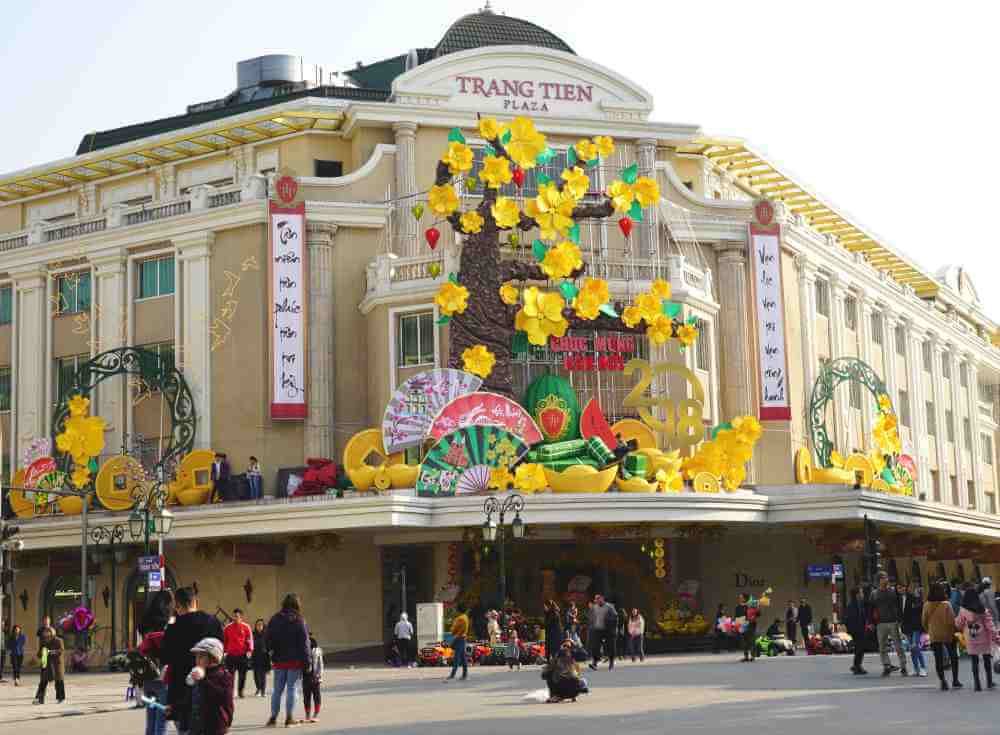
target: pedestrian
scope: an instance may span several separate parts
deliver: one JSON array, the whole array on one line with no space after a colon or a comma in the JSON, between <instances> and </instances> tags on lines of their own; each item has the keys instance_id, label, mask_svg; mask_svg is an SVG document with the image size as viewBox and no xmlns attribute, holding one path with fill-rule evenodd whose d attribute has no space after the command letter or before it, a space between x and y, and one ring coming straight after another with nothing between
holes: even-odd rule
<instances>
[{"instance_id":1,"label":"pedestrian","mask_svg":"<svg viewBox=\"0 0 1000 735\"><path fill-rule=\"evenodd\" d=\"M560 646L551 663L546 665L542 671L542 677L547 683L549 694L548 703L557 703L564 700L575 701L577 696L588 692L587 683L581 676L580 669L573 656L573 641L567 638Z\"/></svg>"},{"instance_id":2,"label":"pedestrian","mask_svg":"<svg viewBox=\"0 0 1000 735\"><path fill-rule=\"evenodd\" d=\"M579 611L575 601L571 600L565 612L564 620L565 628L565 637L569 639L579 639L578 633L579 615Z\"/></svg>"},{"instance_id":3,"label":"pedestrian","mask_svg":"<svg viewBox=\"0 0 1000 735\"><path fill-rule=\"evenodd\" d=\"M992 665L992 649L996 633L994 620L991 612L984 606L980 597L971 587L964 592L960 612L955 622L957 628L962 631L965 637L966 648L970 656L974 682L974 691L982 691L979 669L980 657L984 665L988 691L994 689Z\"/></svg>"},{"instance_id":4,"label":"pedestrian","mask_svg":"<svg viewBox=\"0 0 1000 735\"><path fill-rule=\"evenodd\" d=\"M799 603L797 614L798 622L802 635L803 643L809 640L811 633L811 626L813 622L813 611L807 599L802 598Z\"/></svg>"},{"instance_id":5,"label":"pedestrian","mask_svg":"<svg viewBox=\"0 0 1000 735\"><path fill-rule=\"evenodd\" d=\"M982 580L982 590L980 594L980 598L985 608L990 611L995 625L1000 627L1000 611L998 611L998 606L996 594L993 587L993 583L991 577L984 577Z\"/></svg>"},{"instance_id":6,"label":"pedestrian","mask_svg":"<svg viewBox=\"0 0 1000 735\"><path fill-rule=\"evenodd\" d=\"M247 479L250 490L250 500L259 500L262 496L262 472L260 464L258 460L255 456L250 456L246 474Z\"/></svg>"},{"instance_id":7,"label":"pedestrian","mask_svg":"<svg viewBox=\"0 0 1000 735\"><path fill-rule=\"evenodd\" d=\"M205 638L214 638L221 641L224 637L222 626L214 616L200 610L197 596L191 587L182 587L174 593L175 620L166 627L161 644L161 659L169 668L170 673L167 692L167 701L170 708L167 718L175 722L179 735L184 735L191 730L191 688L184 683L186 675L195 665L195 656L191 649Z\"/></svg>"},{"instance_id":8,"label":"pedestrian","mask_svg":"<svg viewBox=\"0 0 1000 735\"><path fill-rule=\"evenodd\" d=\"M633 608L628 618L627 627L628 641L626 650L630 652L632 663L636 660L637 655L641 663L644 659L644 646L645 620L637 608Z\"/></svg>"},{"instance_id":9,"label":"pedestrian","mask_svg":"<svg viewBox=\"0 0 1000 735\"><path fill-rule=\"evenodd\" d=\"M253 633L253 650L251 659L255 688L255 696L265 697L266 693L267 676L271 668L271 664L267 642L265 623L262 618L258 618L255 622Z\"/></svg>"},{"instance_id":10,"label":"pedestrian","mask_svg":"<svg viewBox=\"0 0 1000 735\"><path fill-rule=\"evenodd\" d=\"M394 638L399 651L401 664L404 667L409 667L411 660L411 643L413 635L413 626L409 621L407 612L402 612L394 628Z\"/></svg>"},{"instance_id":11,"label":"pedestrian","mask_svg":"<svg viewBox=\"0 0 1000 735\"><path fill-rule=\"evenodd\" d=\"M499 620L499 613L494 610L487 611L487 633L491 646L499 645L502 635Z\"/></svg>"},{"instance_id":12,"label":"pedestrian","mask_svg":"<svg viewBox=\"0 0 1000 735\"><path fill-rule=\"evenodd\" d=\"M618 622L617 612L613 605L607 602L601 593L597 593L589 607L589 624L588 641L591 647L592 661L589 668L596 670L601 659L602 645L609 662L609 671L614 670L616 648L615 641Z\"/></svg>"},{"instance_id":13,"label":"pedestrian","mask_svg":"<svg viewBox=\"0 0 1000 735\"><path fill-rule=\"evenodd\" d=\"M228 486L231 474L231 467L225 454L221 453L216 453L211 468L211 479L213 483L213 488L211 493L210 502L214 504L218 500L227 498L229 490Z\"/></svg>"},{"instance_id":14,"label":"pedestrian","mask_svg":"<svg viewBox=\"0 0 1000 735\"><path fill-rule=\"evenodd\" d=\"M24 656L27 640L26 635L23 633L21 624L14 624L7 641L7 649L11 662L13 681L14 686L20 686L21 671L23 664Z\"/></svg>"},{"instance_id":15,"label":"pedestrian","mask_svg":"<svg viewBox=\"0 0 1000 735\"><path fill-rule=\"evenodd\" d=\"M224 649L222 641L215 638L205 638L192 647L191 652L195 657L195 663L185 679L185 683L191 688L191 735L226 735L233 721L234 710L233 689L233 676L222 664Z\"/></svg>"},{"instance_id":16,"label":"pedestrian","mask_svg":"<svg viewBox=\"0 0 1000 735\"><path fill-rule=\"evenodd\" d=\"M565 638L559 605L554 599L549 599L543 604L544 618L544 628L546 655L547 660L551 663L559 653L562 642Z\"/></svg>"},{"instance_id":17,"label":"pedestrian","mask_svg":"<svg viewBox=\"0 0 1000 735\"><path fill-rule=\"evenodd\" d=\"M950 583L949 600L953 613L957 616L960 612L962 596L961 583L958 578L952 578Z\"/></svg>"},{"instance_id":18,"label":"pedestrian","mask_svg":"<svg viewBox=\"0 0 1000 735\"><path fill-rule=\"evenodd\" d=\"M54 629L50 627L43 628L41 644L37 655L40 662L40 681L33 704L39 705L44 704L47 687L49 682L54 682L57 703L62 703L66 697L64 681L64 659L65 647L62 639L55 635Z\"/></svg>"},{"instance_id":19,"label":"pedestrian","mask_svg":"<svg viewBox=\"0 0 1000 735\"><path fill-rule=\"evenodd\" d=\"M469 632L470 624L465 604L460 602L456 607L457 613L451 625L453 656L451 672L446 681L454 679L460 665L463 673L461 678L464 682L468 677L468 666L466 644L466 638ZM496 621L495 616L491 622Z\"/></svg>"},{"instance_id":20,"label":"pedestrian","mask_svg":"<svg viewBox=\"0 0 1000 735\"><path fill-rule=\"evenodd\" d=\"M5 669L6 660L8 656L8 644L11 632L11 624L8 620L4 625L3 629L0 633L0 683L5 683L6 680L3 677L3 673Z\"/></svg>"},{"instance_id":21,"label":"pedestrian","mask_svg":"<svg viewBox=\"0 0 1000 735\"><path fill-rule=\"evenodd\" d=\"M742 640L743 662L754 662L757 656L756 645L756 637L757 617L759 610L745 593L739 593L737 605L734 610L734 618L743 620Z\"/></svg>"},{"instance_id":22,"label":"pedestrian","mask_svg":"<svg viewBox=\"0 0 1000 735\"><path fill-rule=\"evenodd\" d=\"M301 603L297 594L289 593L284 597L281 610L272 617L267 625L266 634L274 675L271 699L271 712L266 727L275 727L280 710L282 694L285 694L286 715L285 726L290 727L297 724L294 715L297 696L297 687L311 659L308 630L301 612Z\"/></svg>"},{"instance_id":23,"label":"pedestrian","mask_svg":"<svg viewBox=\"0 0 1000 735\"><path fill-rule=\"evenodd\" d=\"M785 613L785 628L786 636L791 642L793 646L796 645L798 634L798 608L795 600L789 600Z\"/></svg>"},{"instance_id":24,"label":"pedestrian","mask_svg":"<svg viewBox=\"0 0 1000 735\"><path fill-rule=\"evenodd\" d=\"M516 667L518 671L521 671L519 637L517 627L512 621L508 628L505 652L505 659L511 671Z\"/></svg>"},{"instance_id":25,"label":"pedestrian","mask_svg":"<svg viewBox=\"0 0 1000 735\"><path fill-rule=\"evenodd\" d=\"M321 689L324 667L323 652L314 637L310 635L309 639L310 651L310 661L309 666L304 675L302 687L306 722L311 723L317 723L322 703Z\"/></svg>"},{"instance_id":26,"label":"pedestrian","mask_svg":"<svg viewBox=\"0 0 1000 735\"><path fill-rule=\"evenodd\" d=\"M884 572L879 575L879 588L874 592L873 601L873 606L878 616L877 633L878 642L884 677L888 677L895 671L900 671L900 675L904 677L909 676L905 653L903 648L900 627L900 600L896 589L890 586L888 576ZM895 648L899 662L898 667L892 665L889 650L890 639Z\"/></svg>"},{"instance_id":27,"label":"pedestrian","mask_svg":"<svg viewBox=\"0 0 1000 735\"><path fill-rule=\"evenodd\" d=\"M956 625L949 599L949 590L946 582L941 581L933 584L922 612L922 626L927 632L930 639L941 690L948 691L949 687L945 677L946 661L950 663L952 674L952 687L958 689L963 687L958 678L959 664L957 646L955 642Z\"/></svg>"},{"instance_id":28,"label":"pedestrian","mask_svg":"<svg viewBox=\"0 0 1000 735\"><path fill-rule=\"evenodd\" d=\"M43 635L46 629L51 629L55 631L51 624L51 619L49 615L45 615L42 619L39 627L36 633L36 636L38 640L40 646L43 639Z\"/></svg>"},{"instance_id":29,"label":"pedestrian","mask_svg":"<svg viewBox=\"0 0 1000 735\"><path fill-rule=\"evenodd\" d=\"M163 677L163 665L164 661L162 644L166 629L173 617L174 605L174 594L168 590L161 590L154 595L139 625L139 631L142 637L139 647L139 653L145 660L148 677L142 680L143 701L146 702L146 735L166 735L166 713L164 709L167 703L167 684Z\"/></svg>"},{"instance_id":30,"label":"pedestrian","mask_svg":"<svg viewBox=\"0 0 1000 735\"><path fill-rule=\"evenodd\" d=\"M238 673L238 680L237 689L239 698L244 698L244 693L248 668L252 657L254 640L253 631L243 618L243 611L237 607L233 611L233 621L224 628L224 648L226 669L231 674Z\"/></svg>"},{"instance_id":31,"label":"pedestrian","mask_svg":"<svg viewBox=\"0 0 1000 735\"><path fill-rule=\"evenodd\" d=\"M851 672L856 675L867 675L867 671L863 667L863 661L865 653L868 619L868 609L860 589L856 587L850 590L850 598L845 613L846 630L852 637L854 657Z\"/></svg>"},{"instance_id":32,"label":"pedestrian","mask_svg":"<svg viewBox=\"0 0 1000 735\"><path fill-rule=\"evenodd\" d=\"M717 608L714 623L713 645L712 654L719 654L723 645L727 639L727 633L725 630L725 618L727 618L727 612L724 604L720 603Z\"/></svg>"},{"instance_id":33,"label":"pedestrian","mask_svg":"<svg viewBox=\"0 0 1000 735\"><path fill-rule=\"evenodd\" d=\"M921 641L924 631L922 623L922 616L923 602L919 592L915 593L911 592L910 587L907 585L902 587L900 596L901 606L901 628L903 635L909 640L911 661L913 665L915 676L928 677L926 660L921 645Z\"/></svg>"}]
</instances>

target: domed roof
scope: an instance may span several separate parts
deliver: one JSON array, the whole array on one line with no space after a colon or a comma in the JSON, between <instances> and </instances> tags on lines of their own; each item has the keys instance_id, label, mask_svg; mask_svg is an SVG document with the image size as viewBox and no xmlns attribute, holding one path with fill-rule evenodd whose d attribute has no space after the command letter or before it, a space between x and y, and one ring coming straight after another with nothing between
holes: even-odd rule
<instances>
[{"instance_id":1,"label":"domed roof","mask_svg":"<svg viewBox=\"0 0 1000 735\"><path fill-rule=\"evenodd\" d=\"M434 49L435 58L451 53L493 45L519 45L538 46L571 53L575 53L565 42L549 31L531 22L508 16L494 13L487 4L486 8L476 13L466 15L457 20L446 32Z\"/></svg>"}]
</instances>

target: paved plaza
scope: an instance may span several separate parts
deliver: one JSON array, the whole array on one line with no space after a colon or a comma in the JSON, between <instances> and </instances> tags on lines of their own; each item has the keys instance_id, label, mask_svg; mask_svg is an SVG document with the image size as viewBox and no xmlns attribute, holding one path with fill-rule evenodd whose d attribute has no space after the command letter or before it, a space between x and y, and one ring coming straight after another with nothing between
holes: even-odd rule
<instances>
[{"instance_id":1,"label":"paved plaza","mask_svg":"<svg viewBox=\"0 0 1000 735\"><path fill-rule=\"evenodd\" d=\"M848 673L849 657L781 657L744 665L734 655L654 657L643 664L622 663L613 671L589 672L593 693L572 704L548 705L522 702L523 694L543 686L537 666L510 673L506 668L473 667L469 681L443 683L444 669L397 670L369 668L327 670L324 683L322 723L301 726L298 731L366 735L566 733L619 733L659 735L680 729L685 732L794 734L895 732L908 735L943 731L951 734L996 732L1000 711L1000 692L974 693L967 660L962 661L963 692L938 692L935 679L854 677ZM30 703L37 677L29 677L21 688L0 685L0 728L18 735L65 732L75 735L123 735L143 732L143 712L123 709L124 676L102 674L69 677L67 703L34 707ZM267 706L265 700L250 698L238 701L233 733L266 732ZM868 656L868 669L878 671L877 660ZM55 717L69 713L83 713L72 717Z\"/></svg>"}]
</instances>

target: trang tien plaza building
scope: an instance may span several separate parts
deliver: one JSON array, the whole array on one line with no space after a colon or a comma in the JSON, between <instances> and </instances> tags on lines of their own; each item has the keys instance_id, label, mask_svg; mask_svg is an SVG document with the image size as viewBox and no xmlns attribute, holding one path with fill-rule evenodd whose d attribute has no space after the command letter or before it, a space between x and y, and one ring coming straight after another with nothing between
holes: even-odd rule
<instances>
[{"instance_id":1,"label":"trang tien plaza building","mask_svg":"<svg viewBox=\"0 0 1000 735\"><path fill-rule=\"evenodd\" d=\"M86 523L90 529L127 523L149 486L161 487L174 521L163 543L165 586L197 585L203 610L244 608L246 618L268 617L288 591L301 593L309 626L328 655L380 652L403 605L459 599L484 610L499 605L499 543L484 539L484 496L510 487L524 498L522 539L505 534L506 595L529 616L540 616L542 601L602 593L619 605L640 608L666 647L705 638L695 616L771 587L778 617L786 599L809 598L818 619L835 614L834 594L864 581L865 516L876 524L884 569L901 583L1000 575L996 453L1000 358L998 324L983 312L970 271L956 264L931 273L741 139L718 138L695 124L660 122L643 83L576 54L568 43L533 23L484 10L458 19L437 42L334 74L318 74L298 57L270 56L239 62L234 90L176 116L85 135L72 155L0 175L0 400L6 512L26 545L10 562L3 616L34 630L44 614L58 618L86 598L101 631L114 628L119 649L132 642L150 578L138 565L143 543L89 544L86 580L81 580L81 500L44 493L67 479L74 461L57 446L72 394L89 396L89 415L103 419L104 449L94 458ZM260 460L261 498L244 479L252 456Z\"/></svg>"}]
</instances>

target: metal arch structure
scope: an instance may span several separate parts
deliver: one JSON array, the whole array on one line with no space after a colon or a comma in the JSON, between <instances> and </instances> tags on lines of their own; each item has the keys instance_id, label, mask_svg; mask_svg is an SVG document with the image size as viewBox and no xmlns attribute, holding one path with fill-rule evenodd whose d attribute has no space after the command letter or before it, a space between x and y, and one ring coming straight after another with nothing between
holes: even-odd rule
<instances>
[{"instance_id":1,"label":"metal arch structure","mask_svg":"<svg viewBox=\"0 0 1000 735\"><path fill-rule=\"evenodd\" d=\"M837 387L843 382L856 382L863 386L871 395L877 406L880 396L887 395L887 391L883 382L871 366L859 359L851 357L842 357L828 362L823 366L813 386L808 411L809 435L818 463L822 466L828 468L832 466L831 457L834 448L825 424L826 417L825 413L827 405L832 398Z\"/></svg>"},{"instance_id":2,"label":"metal arch structure","mask_svg":"<svg viewBox=\"0 0 1000 735\"><path fill-rule=\"evenodd\" d=\"M164 369L159 354L133 347L122 347L103 352L78 367L70 385L64 387L59 396L52 422L52 447L56 445L55 438L62 432L69 414L68 401L74 395L90 396L95 387L104 381L118 375L132 375L140 377L150 388L163 394L165 404L170 408L171 432L165 451L156 464L157 468L167 468L179 462L180 458L193 449L197 422L196 411L192 393L184 377L175 366Z\"/></svg>"}]
</instances>

